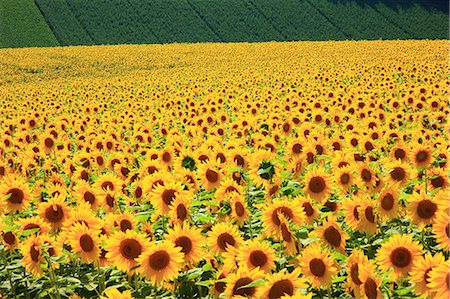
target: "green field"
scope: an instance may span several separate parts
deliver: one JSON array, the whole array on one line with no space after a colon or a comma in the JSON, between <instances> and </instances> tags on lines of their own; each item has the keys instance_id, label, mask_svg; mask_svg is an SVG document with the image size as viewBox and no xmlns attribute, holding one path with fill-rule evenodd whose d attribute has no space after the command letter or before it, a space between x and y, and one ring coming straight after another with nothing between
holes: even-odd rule
<instances>
[{"instance_id":1,"label":"green field","mask_svg":"<svg viewBox=\"0 0 450 299\"><path fill-rule=\"evenodd\" d=\"M13 47L40 46L56 46L59 44L57 40L37 7L32 0L0 0L0 46L4 48Z\"/></svg>"},{"instance_id":2,"label":"green field","mask_svg":"<svg viewBox=\"0 0 450 299\"><path fill-rule=\"evenodd\" d=\"M401 1L361 0L150 0L41 0L2 0L1 12L7 16L4 22L0 43L0 47L11 47L52 45L71 45L194 42L236 42L311 40L409 39L448 39L448 5L441 1L409 0ZM16 13L19 18L12 17Z\"/></svg>"}]
</instances>

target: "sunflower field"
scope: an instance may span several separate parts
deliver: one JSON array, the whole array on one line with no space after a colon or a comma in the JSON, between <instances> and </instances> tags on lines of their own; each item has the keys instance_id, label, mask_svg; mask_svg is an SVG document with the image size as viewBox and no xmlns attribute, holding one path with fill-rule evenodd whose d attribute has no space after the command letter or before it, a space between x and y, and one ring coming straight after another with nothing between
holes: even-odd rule
<instances>
[{"instance_id":1,"label":"sunflower field","mask_svg":"<svg viewBox=\"0 0 450 299\"><path fill-rule=\"evenodd\" d=\"M144 45L11 49L0 49L0 297L9 298L357 298L448 298L450 294L450 218L448 90L450 83L448 41L423 41L319 42Z\"/></svg>"}]
</instances>

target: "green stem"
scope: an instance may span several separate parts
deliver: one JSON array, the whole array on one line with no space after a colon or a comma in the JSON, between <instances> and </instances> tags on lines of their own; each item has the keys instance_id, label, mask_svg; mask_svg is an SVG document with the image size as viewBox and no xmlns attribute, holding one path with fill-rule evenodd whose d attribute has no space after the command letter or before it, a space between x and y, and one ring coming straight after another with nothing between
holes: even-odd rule
<instances>
[{"instance_id":1,"label":"green stem","mask_svg":"<svg viewBox=\"0 0 450 299\"><path fill-rule=\"evenodd\" d=\"M253 236L252 223L251 216L249 216L249 228L250 236L251 240L253 240Z\"/></svg>"},{"instance_id":2,"label":"green stem","mask_svg":"<svg viewBox=\"0 0 450 299\"><path fill-rule=\"evenodd\" d=\"M56 275L53 268L52 263L49 258L46 257L47 262L49 267L49 275L52 286L53 285L55 296L54 298L57 299L61 299L59 288L59 286L57 282Z\"/></svg>"},{"instance_id":3,"label":"green stem","mask_svg":"<svg viewBox=\"0 0 450 299\"><path fill-rule=\"evenodd\" d=\"M102 294L106 288L104 279L105 281L104 272L103 274L100 266L100 262L98 261L97 271L97 275L99 280L99 293Z\"/></svg>"}]
</instances>

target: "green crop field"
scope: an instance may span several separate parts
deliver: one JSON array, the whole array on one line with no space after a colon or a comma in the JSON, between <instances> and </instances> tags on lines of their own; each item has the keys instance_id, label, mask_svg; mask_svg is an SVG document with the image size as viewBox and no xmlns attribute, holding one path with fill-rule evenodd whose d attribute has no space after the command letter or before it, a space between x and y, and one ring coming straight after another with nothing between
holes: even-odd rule
<instances>
[{"instance_id":1,"label":"green crop field","mask_svg":"<svg viewBox=\"0 0 450 299\"><path fill-rule=\"evenodd\" d=\"M0 0L0 46L5 48L10 47L41 46L54 46L58 45L58 42L39 10L34 3L33 0Z\"/></svg>"},{"instance_id":2,"label":"green crop field","mask_svg":"<svg viewBox=\"0 0 450 299\"><path fill-rule=\"evenodd\" d=\"M0 47L11 47L52 45L72 45L193 42L236 42L314 40L408 39L448 39L448 5L443 1L410 0L402 1L368 0L205 0L36 0L24 0L18 1L4 0L1 9L6 16L2 30Z\"/></svg>"}]
</instances>

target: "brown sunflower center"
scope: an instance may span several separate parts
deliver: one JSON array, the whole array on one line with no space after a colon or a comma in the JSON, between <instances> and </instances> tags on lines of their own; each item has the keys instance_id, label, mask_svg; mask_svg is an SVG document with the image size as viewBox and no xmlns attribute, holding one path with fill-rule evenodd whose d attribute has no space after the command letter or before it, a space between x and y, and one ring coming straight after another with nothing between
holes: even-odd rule
<instances>
[{"instance_id":1,"label":"brown sunflower center","mask_svg":"<svg viewBox=\"0 0 450 299\"><path fill-rule=\"evenodd\" d=\"M235 209L237 216L242 217L244 214L245 213L245 209L242 203L240 202L236 202L235 205Z\"/></svg>"},{"instance_id":2,"label":"brown sunflower center","mask_svg":"<svg viewBox=\"0 0 450 299\"><path fill-rule=\"evenodd\" d=\"M182 252L186 255L190 253L192 249L192 242L190 238L186 236L179 236L175 241L175 246L181 247L182 248L181 252Z\"/></svg>"},{"instance_id":3,"label":"brown sunflower center","mask_svg":"<svg viewBox=\"0 0 450 299\"><path fill-rule=\"evenodd\" d=\"M373 212L373 208L371 207L366 207L365 212L365 216L367 220L371 223L375 223L375 216Z\"/></svg>"},{"instance_id":4,"label":"brown sunflower center","mask_svg":"<svg viewBox=\"0 0 450 299\"><path fill-rule=\"evenodd\" d=\"M214 286L215 290L219 293L223 293L224 292L226 287L226 283L224 282L218 282L214 284ZM225 277L222 273L218 278L218 280L224 279Z\"/></svg>"},{"instance_id":5,"label":"brown sunflower center","mask_svg":"<svg viewBox=\"0 0 450 299\"><path fill-rule=\"evenodd\" d=\"M436 188L442 187L444 184L444 180L442 176L438 176L438 177L431 179L430 181L433 187Z\"/></svg>"},{"instance_id":6,"label":"brown sunflower center","mask_svg":"<svg viewBox=\"0 0 450 299\"><path fill-rule=\"evenodd\" d=\"M399 159L403 160L406 156L406 152L402 149L397 149L394 151L394 155L396 159Z\"/></svg>"},{"instance_id":7,"label":"brown sunflower center","mask_svg":"<svg viewBox=\"0 0 450 299\"><path fill-rule=\"evenodd\" d=\"M89 181L89 175L87 171L85 170L83 170L80 175L81 179L87 182Z\"/></svg>"},{"instance_id":8,"label":"brown sunflower center","mask_svg":"<svg viewBox=\"0 0 450 299\"><path fill-rule=\"evenodd\" d=\"M139 185L135 190L134 194L136 198L141 198L143 194L143 191L141 187Z\"/></svg>"},{"instance_id":9,"label":"brown sunflower center","mask_svg":"<svg viewBox=\"0 0 450 299\"><path fill-rule=\"evenodd\" d=\"M353 265L352 265L350 270L350 274L351 278L356 285L361 285L362 283L360 279L359 278L359 267L357 263Z\"/></svg>"},{"instance_id":10,"label":"brown sunflower center","mask_svg":"<svg viewBox=\"0 0 450 299\"><path fill-rule=\"evenodd\" d=\"M234 161L238 166L243 167L245 163L245 162L244 158L240 155L236 155L234 158Z\"/></svg>"},{"instance_id":11,"label":"brown sunflower center","mask_svg":"<svg viewBox=\"0 0 450 299\"><path fill-rule=\"evenodd\" d=\"M364 292L368 299L376 299L377 297L378 292L376 283L373 279L369 278L368 278L364 284Z\"/></svg>"},{"instance_id":12,"label":"brown sunflower center","mask_svg":"<svg viewBox=\"0 0 450 299\"><path fill-rule=\"evenodd\" d=\"M106 202L109 207L114 207L115 198L109 194L107 194L106 197Z\"/></svg>"},{"instance_id":13,"label":"brown sunflower center","mask_svg":"<svg viewBox=\"0 0 450 299\"><path fill-rule=\"evenodd\" d=\"M108 189L112 191L114 190L114 186L112 182L108 181L106 181L102 183L101 186L102 189L106 190Z\"/></svg>"},{"instance_id":14,"label":"brown sunflower center","mask_svg":"<svg viewBox=\"0 0 450 299\"><path fill-rule=\"evenodd\" d=\"M6 232L3 236L3 240L4 240L6 244L11 245L13 245L14 244L16 239L15 235L11 232Z\"/></svg>"},{"instance_id":15,"label":"brown sunflower center","mask_svg":"<svg viewBox=\"0 0 450 299\"><path fill-rule=\"evenodd\" d=\"M326 182L325 181L322 177L318 176L314 176L316 177L312 177L309 183L309 189L314 193L320 193L325 190L326 186Z\"/></svg>"},{"instance_id":16,"label":"brown sunflower center","mask_svg":"<svg viewBox=\"0 0 450 299\"><path fill-rule=\"evenodd\" d=\"M445 229L446 234L449 239L450 237L450 223L448 224L447 225Z\"/></svg>"},{"instance_id":17,"label":"brown sunflower center","mask_svg":"<svg viewBox=\"0 0 450 299\"><path fill-rule=\"evenodd\" d=\"M381 201L381 206L384 210L388 211L392 209L394 204L394 198L391 193L386 193L388 194L384 195Z\"/></svg>"},{"instance_id":18,"label":"brown sunflower center","mask_svg":"<svg viewBox=\"0 0 450 299\"><path fill-rule=\"evenodd\" d=\"M184 221L187 217L188 211L184 204L179 204L176 209L177 217L179 220Z\"/></svg>"},{"instance_id":19,"label":"brown sunflower center","mask_svg":"<svg viewBox=\"0 0 450 299\"><path fill-rule=\"evenodd\" d=\"M12 204L20 204L23 202L24 198L24 193L21 189L17 188L11 188L6 194L11 196L8 198L8 202Z\"/></svg>"},{"instance_id":20,"label":"brown sunflower center","mask_svg":"<svg viewBox=\"0 0 450 299\"><path fill-rule=\"evenodd\" d=\"M123 257L129 260L133 260L137 258L142 252L142 247L140 243L137 240L128 238L123 240L122 240L120 244L120 252Z\"/></svg>"},{"instance_id":21,"label":"brown sunflower center","mask_svg":"<svg viewBox=\"0 0 450 299\"><path fill-rule=\"evenodd\" d=\"M268 258L267 256L263 251L259 250L255 250L251 252L249 256L249 259L252 265L256 267L262 267L267 264Z\"/></svg>"},{"instance_id":22,"label":"brown sunflower center","mask_svg":"<svg viewBox=\"0 0 450 299\"><path fill-rule=\"evenodd\" d=\"M94 248L94 242L92 238L92 237L87 234L83 234L80 238L79 240L80 246L84 252L91 252Z\"/></svg>"},{"instance_id":23,"label":"brown sunflower center","mask_svg":"<svg viewBox=\"0 0 450 299\"><path fill-rule=\"evenodd\" d=\"M446 282L447 290L450 290L450 274L449 272L446 276Z\"/></svg>"},{"instance_id":24,"label":"brown sunflower center","mask_svg":"<svg viewBox=\"0 0 450 299\"><path fill-rule=\"evenodd\" d=\"M233 246L237 243L236 242L234 238L231 234L227 233L223 233L218 236L217 241L218 245L220 249L225 251L227 246Z\"/></svg>"},{"instance_id":25,"label":"brown sunflower center","mask_svg":"<svg viewBox=\"0 0 450 299\"><path fill-rule=\"evenodd\" d=\"M429 273L433 268L431 267L427 269L424 273L423 279L425 283L429 283L428 279L431 277L429 277Z\"/></svg>"},{"instance_id":26,"label":"brown sunflower center","mask_svg":"<svg viewBox=\"0 0 450 299\"><path fill-rule=\"evenodd\" d=\"M407 248L403 247L398 247L391 252L390 256L390 260L393 265L399 268L403 268L409 266L412 260L412 256L410 251Z\"/></svg>"},{"instance_id":27,"label":"brown sunflower center","mask_svg":"<svg viewBox=\"0 0 450 299\"><path fill-rule=\"evenodd\" d=\"M281 212L284 216L288 218L288 220L292 219L294 216L292 211L289 207L283 206L279 207L278 207L274 210L273 210L271 218L273 223L277 225L278 227L281 223L280 220L278 216L278 213Z\"/></svg>"},{"instance_id":28,"label":"brown sunflower center","mask_svg":"<svg viewBox=\"0 0 450 299\"><path fill-rule=\"evenodd\" d=\"M159 271L164 269L169 265L170 261L170 257L166 250L159 250L150 255L149 260L149 266L154 270Z\"/></svg>"},{"instance_id":29,"label":"brown sunflower center","mask_svg":"<svg viewBox=\"0 0 450 299\"><path fill-rule=\"evenodd\" d=\"M434 216L437 210L437 205L431 201L427 199L420 201L417 207L417 212L420 218L424 219L428 219Z\"/></svg>"},{"instance_id":30,"label":"brown sunflower center","mask_svg":"<svg viewBox=\"0 0 450 299\"><path fill-rule=\"evenodd\" d=\"M345 185L349 183L350 181L350 175L347 173L345 173L341 175L340 180L341 184Z\"/></svg>"},{"instance_id":31,"label":"brown sunflower center","mask_svg":"<svg viewBox=\"0 0 450 299\"><path fill-rule=\"evenodd\" d=\"M283 279L278 281L273 284L269 291L269 299L276 299L280 298L285 295L293 296L294 292L294 286L292 282L287 279Z\"/></svg>"},{"instance_id":32,"label":"brown sunflower center","mask_svg":"<svg viewBox=\"0 0 450 299\"><path fill-rule=\"evenodd\" d=\"M50 138L46 138L44 141L44 143L47 148L51 148L54 144L53 140Z\"/></svg>"},{"instance_id":33,"label":"brown sunflower center","mask_svg":"<svg viewBox=\"0 0 450 299\"><path fill-rule=\"evenodd\" d=\"M419 151L416 155L416 160L419 162L423 162L427 160L428 158L428 152L424 150Z\"/></svg>"},{"instance_id":34,"label":"brown sunflower center","mask_svg":"<svg viewBox=\"0 0 450 299\"><path fill-rule=\"evenodd\" d=\"M30 224L26 224L23 228L24 231L27 230L39 228L41 227L37 224L33 223L28 223Z\"/></svg>"},{"instance_id":35,"label":"brown sunflower center","mask_svg":"<svg viewBox=\"0 0 450 299\"><path fill-rule=\"evenodd\" d=\"M371 172L367 169L363 169L361 172L361 176L362 180L366 182L370 182L372 178L372 176Z\"/></svg>"},{"instance_id":36,"label":"brown sunflower center","mask_svg":"<svg viewBox=\"0 0 450 299\"><path fill-rule=\"evenodd\" d=\"M209 169L206 172L206 176L207 180L211 183L215 183L217 182L219 178L219 174L216 171Z\"/></svg>"},{"instance_id":37,"label":"brown sunflower center","mask_svg":"<svg viewBox=\"0 0 450 299\"><path fill-rule=\"evenodd\" d=\"M170 205L175 198L176 190L170 189L166 189L168 190L164 190L162 194L162 198L163 202L167 205Z\"/></svg>"},{"instance_id":38,"label":"brown sunflower center","mask_svg":"<svg viewBox=\"0 0 450 299\"><path fill-rule=\"evenodd\" d=\"M32 245L30 249L30 256L32 260L32 261L37 262L39 261L40 252L35 248L35 245Z\"/></svg>"},{"instance_id":39,"label":"brown sunflower center","mask_svg":"<svg viewBox=\"0 0 450 299\"><path fill-rule=\"evenodd\" d=\"M64 212L61 206L56 204L53 205L48 207L47 207L45 211L45 216L48 221L52 223L59 223L64 217Z\"/></svg>"},{"instance_id":40,"label":"brown sunflower center","mask_svg":"<svg viewBox=\"0 0 450 299\"><path fill-rule=\"evenodd\" d=\"M128 229L132 229L132 224L129 220L125 219L122 219L120 222L120 230L123 232L127 231Z\"/></svg>"},{"instance_id":41,"label":"brown sunflower center","mask_svg":"<svg viewBox=\"0 0 450 299\"><path fill-rule=\"evenodd\" d=\"M281 232L283 240L287 242L291 242L292 238L292 235L287 226L285 223L280 224Z\"/></svg>"},{"instance_id":42,"label":"brown sunflower center","mask_svg":"<svg viewBox=\"0 0 450 299\"><path fill-rule=\"evenodd\" d=\"M242 287L247 285L253 282L253 280L251 278L247 277L242 277L237 280L233 289L233 291L232 295L238 296L249 297L253 296L256 290L255 287L241 288Z\"/></svg>"},{"instance_id":43,"label":"brown sunflower center","mask_svg":"<svg viewBox=\"0 0 450 299\"><path fill-rule=\"evenodd\" d=\"M309 266L310 270L312 274L318 277L322 277L325 273L326 267L324 263L321 259L315 258L310 261Z\"/></svg>"},{"instance_id":44,"label":"brown sunflower center","mask_svg":"<svg viewBox=\"0 0 450 299\"><path fill-rule=\"evenodd\" d=\"M312 206L309 202L304 202L302 205L304 209L306 216L308 216L308 217L312 215L313 215L314 211L313 207Z\"/></svg>"},{"instance_id":45,"label":"brown sunflower center","mask_svg":"<svg viewBox=\"0 0 450 299\"><path fill-rule=\"evenodd\" d=\"M170 162L171 158L171 157L170 153L166 152L164 154L163 152L162 159L163 161L167 163Z\"/></svg>"},{"instance_id":46,"label":"brown sunflower center","mask_svg":"<svg viewBox=\"0 0 450 299\"><path fill-rule=\"evenodd\" d=\"M401 181L405 178L406 174L405 170L403 168L399 167L395 167L394 169L390 174L392 179L396 181Z\"/></svg>"},{"instance_id":47,"label":"brown sunflower center","mask_svg":"<svg viewBox=\"0 0 450 299\"><path fill-rule=\"evenodd\" d=\"M297 143L293 145L292 150L295 154L300 154L302 151L302 145Z\"/></svg>"},{"instance_id":48,"label":"brown sunflower center","mask_svg":"<svg viewBox=\"0 0 450 299\"><path fill-rule=\"evenodd\" d=\"M324 230L324 237L328 243L335 247L339 247L341 242L341 235L337 229L335 227L331 226Z\"/></svg>"},{"instance_id":49,"label":"brown sunflower center","mask_svg":"<svg viewBox=\"0 0 450 299\"><path fill-rule=\"evenodd\" d=\"M89 191L86 191L83 196L83 199L87 202L91 204L93 204L95 201L95 195Z\"/></svg>"},{"instance_id":50,"label":"brown sunflower center","mask_svg":"<svg viewBox=\"0 0 450 299\"><path fill-rule=\"evenodd\" d=\"M358 207L361 207L358 205L354 207L353 210L353 215L356 220L359 220L359 216Z\"/></svg>"}]
</instances>

